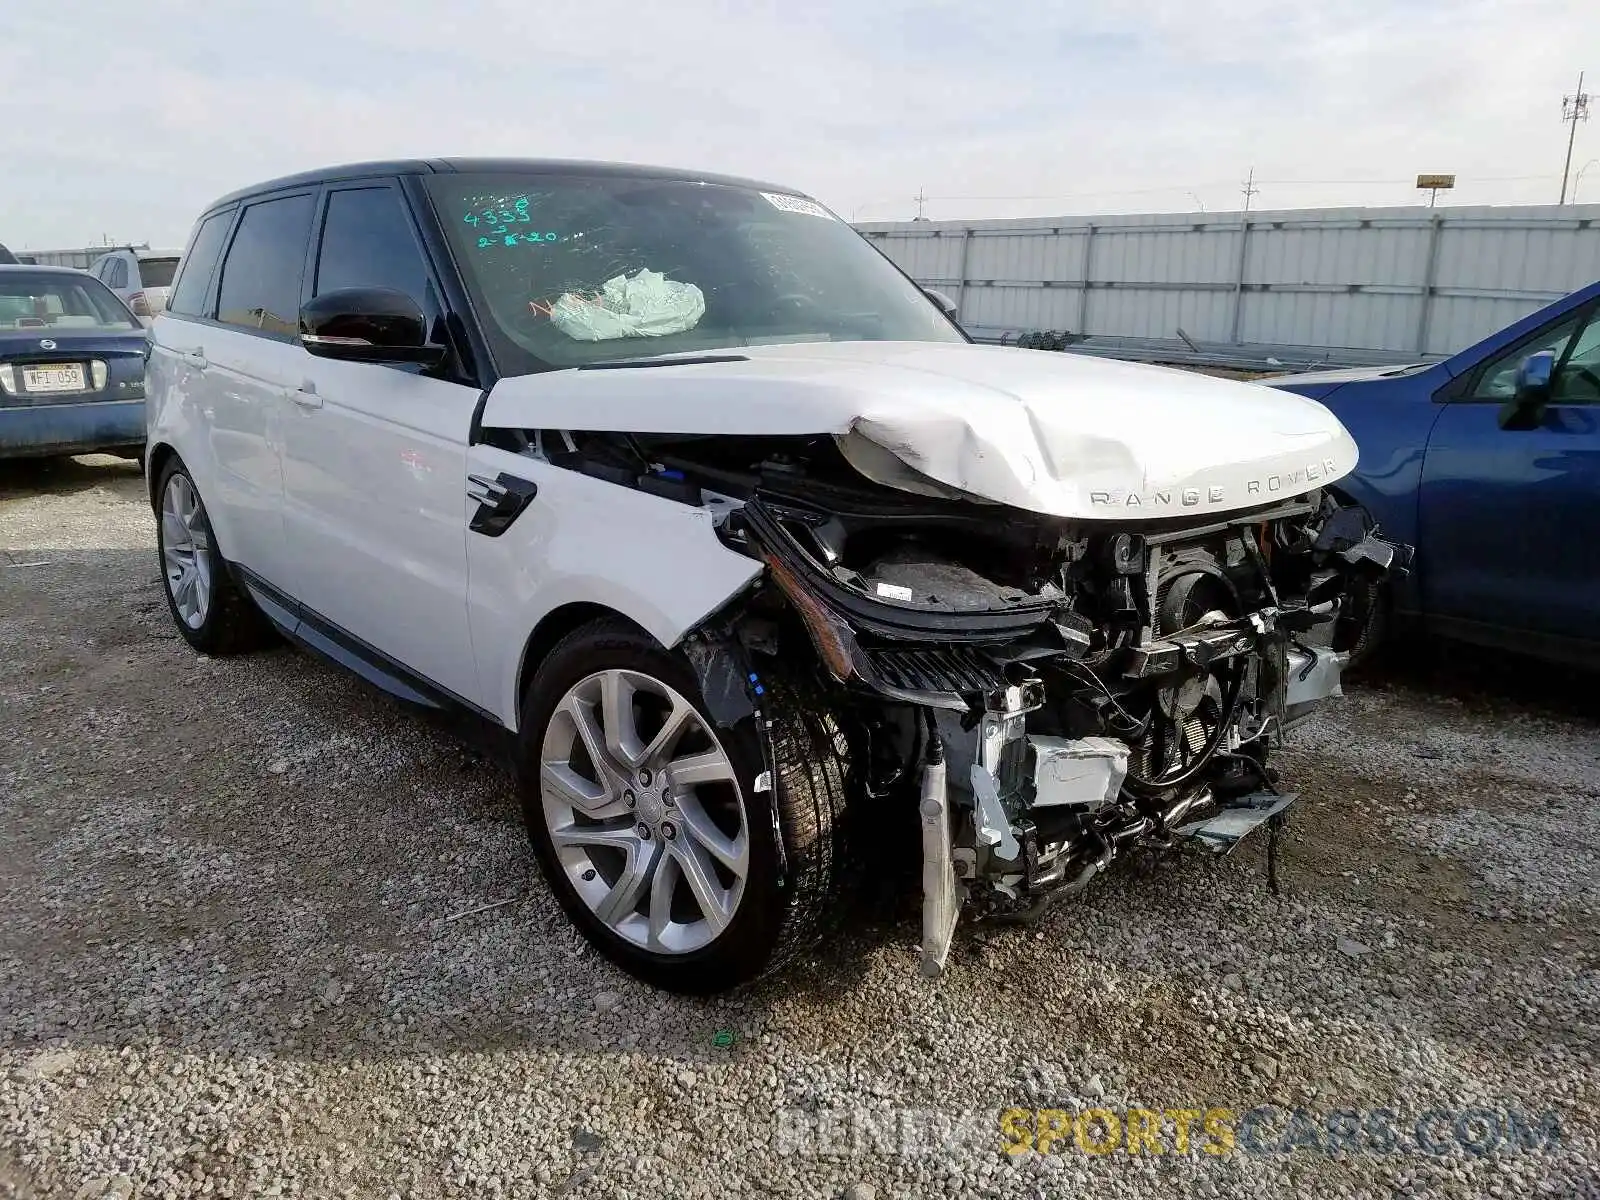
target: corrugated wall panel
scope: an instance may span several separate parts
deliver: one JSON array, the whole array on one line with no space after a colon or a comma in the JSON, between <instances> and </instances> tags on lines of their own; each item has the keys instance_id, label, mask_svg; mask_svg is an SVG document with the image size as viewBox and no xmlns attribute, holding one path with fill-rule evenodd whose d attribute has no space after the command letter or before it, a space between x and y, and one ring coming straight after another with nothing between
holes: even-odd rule
<instances>
[{"instance_id":1,"label":"corrugated wall panel","mask_svg":"<svg viewBox=\"0 0 1600 1200\"><path fill-rule=\"evenodd\" d=\"M126 249L131 247L127 244L114 244L78 248L54 249L22 249L12 246L13 252L19 256L26 256L34 260L35 264L72 267L78 269L86 269L103 255L114 249ZM150 247L144 243L133 244L131 248L144 250Z\"/></svg>"},{"instance_id":2,"label":"corrugated wall panel","mask_svg":"<svg viewBox=\"0 0 1600 1200\"><path fill-rule=\"evenodd\" d=\"M863 225L888 255L919 281L959 293L964 325L988 333L1064 329L1099 336L1173 338L1180 329L1197 341L1361 350L1397 354L1452 352L1600 276L1600 204L1570 207L1333 209L1250 213L1242 281L1239 272L1241 214L1180 214ZM1087 267L1091 286L1085 298L1080 287Z\"/></svg>"}]
</instances>

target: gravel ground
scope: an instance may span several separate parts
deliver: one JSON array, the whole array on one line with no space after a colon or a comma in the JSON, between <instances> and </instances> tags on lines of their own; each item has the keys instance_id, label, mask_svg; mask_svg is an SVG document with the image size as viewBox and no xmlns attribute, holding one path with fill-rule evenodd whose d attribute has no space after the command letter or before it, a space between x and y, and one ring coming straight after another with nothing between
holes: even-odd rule
<instances>
[{"instance_id":1,"label":"gravel ground","mask_svg":"<svg viewBox=\"0 0 1600 1200\"><path fill-rule=\"evenodd\" d=\"M505 775L462 742L332 669L285 648L226 662L195 656L171 629L158 584L152 521L132 465L102 458L0 469L0 1197L301 1196L1070 1196L1086 1190L1123 1196L1600 1196L1596 1014L1600 1014L1600 737L1582 685L1553 696L1540 667L1492 681L1452 668L1399 673L1360 687L1279 761L1304 796L1282 849L1283 894L1267 893L1261 844L1219 861L1192 856L1131 865L1032 929L963 930L944 981L918 978L910 908L863 911L846 934L780 980L734 997L699 1002L648 992L585 950L537 878ZM1085 1153L1070 1134L1049 1153L1003 1153L1002 1109L1231 1109L1237 1144L1177 1152L1174 1122L1159 1153ZM1392 1109L1398 1144L1338 1148L1324 1134L1328 1113ZM1528 1148L1453 1118L1464 1109L1558 1121L1559 1140Z\"/></svg>"}]
</instances>

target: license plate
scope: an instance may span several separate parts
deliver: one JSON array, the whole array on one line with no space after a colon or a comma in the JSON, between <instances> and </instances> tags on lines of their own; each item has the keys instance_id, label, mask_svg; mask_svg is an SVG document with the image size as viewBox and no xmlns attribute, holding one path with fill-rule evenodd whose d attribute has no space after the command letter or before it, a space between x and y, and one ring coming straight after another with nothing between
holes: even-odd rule
<instances>
[{"instance_id":1,"label":"license plate","mask_svg":"<svg viewBox=\"0 0 1600 1200\"><path fill-rule=\"evenodd\" d=\"M35 367L25 367L22 372L25 389L32 392L51 392L80 391L85 389L85 379L83 366L76 364L49 364Z\"/></svg>"}]
</instances>

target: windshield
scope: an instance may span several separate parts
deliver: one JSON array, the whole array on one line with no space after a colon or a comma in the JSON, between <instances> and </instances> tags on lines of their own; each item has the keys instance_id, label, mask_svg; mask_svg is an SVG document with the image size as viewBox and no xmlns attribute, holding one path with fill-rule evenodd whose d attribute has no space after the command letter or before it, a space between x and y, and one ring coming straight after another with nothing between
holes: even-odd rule
<instances>
[{"instance_id":1,"label":"windshield","mask_svg":"<svg viewBox=\"0 0 1600 1200\"><path fill-rule=\"evenodd\" d=\"M143 287L170 287L179 261L177 257L146 258L140 256L138 263L140 282Z\"/></svg>"},{"instance_id":2,"label":"windshield","mask_svg":"<svg viewBox=\"0 0 1600 1200\"><path fill-rule=\"evenodd\" d=\"M499 366L510 374L661 355L773 343L888 340L960 342L966 339L921 291L846 224L812 200L718 184L635 177L494 174L433 176L427 180L433 203L490 336Z\"/></svg>"},{"instance_id":3,"label":"windshield","mask_svg":"<svg viewBox=\"0 0 1600 1200\"><path fill-rule=\"evenodd\" d=\"M32 333L38 330L119 332L143 328L127 308L97 280L87 275L0 271L0 336Z\"/></svg>"}]
</instances>

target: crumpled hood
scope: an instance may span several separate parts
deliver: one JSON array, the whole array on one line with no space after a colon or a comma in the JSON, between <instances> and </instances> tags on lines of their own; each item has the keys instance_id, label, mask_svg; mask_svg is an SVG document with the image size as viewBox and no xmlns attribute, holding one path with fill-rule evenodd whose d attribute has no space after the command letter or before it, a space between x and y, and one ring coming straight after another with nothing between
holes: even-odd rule
<instances>
[{"instance_id":1,"label":"crumpled hood","mask_svg":"<svg viewBox=\"0 0 1600 1200\"><path fill-rule=\"evenodd\" d=\"M917 475L976 497L1065 518L1149 519L1237 510L1296 494L1347 474L1357 463L1356 445L1336 418L1316 401L1259 385L1075 354L951 343L821 342L735 348L704 356L654 359L642 364L566 370L503 380L489 394L483 426L651 433L738 435L836 435L857 469L883 482L916 490ZM858 439L877 449L868 454L850 452Z\"/></svg>"}]
</instances>

